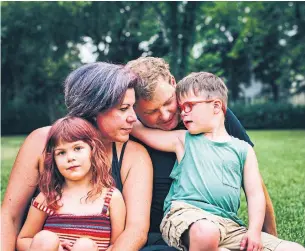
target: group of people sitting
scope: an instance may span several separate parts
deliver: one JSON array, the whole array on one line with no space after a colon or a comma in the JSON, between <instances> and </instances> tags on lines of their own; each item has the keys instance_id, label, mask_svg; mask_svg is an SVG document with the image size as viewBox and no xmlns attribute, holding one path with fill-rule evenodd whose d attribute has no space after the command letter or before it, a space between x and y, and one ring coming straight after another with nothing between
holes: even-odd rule
<instances>
[{"instance_id":1,"label":"group of people sitting","mask_svg":"<svg viewBox=\"0 0 305 251\"><path fill-rule=\"evenodd\" d=\"M166 62L162 58L142 57L123 65L118 65L102 62L86 64L71 72L64 82L65 101L68 111L67 116L58 120L51 126L40 128L29 134L17 155L2 204L1 217L1 239L2 251L61 251L65 250L108 251L147 251L194 250L221 251L233 250L304 251L302 245L277 238L274 212L270 198L260 175L253 145L244 128L228 107L228 90L223 81L212 73L204 72L192 73L177 83ZM245 192L248 205L249 223L247 227L237 215L240 203L241 187Z\"/></svg>"}]
</instances>

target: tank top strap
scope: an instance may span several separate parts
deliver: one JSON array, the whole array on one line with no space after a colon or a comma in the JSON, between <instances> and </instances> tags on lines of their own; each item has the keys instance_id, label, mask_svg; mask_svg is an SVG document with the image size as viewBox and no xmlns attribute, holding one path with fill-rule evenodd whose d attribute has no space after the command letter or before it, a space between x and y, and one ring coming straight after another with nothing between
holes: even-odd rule
<instances>
[{"instance_id":1,"label":"tank top strap","mask_svg":"<svg viewBox=\"0 0 305 251\"><path fill-rule=\"evenodd\" d=\"M104 215L109 216L109 207L112 196L114 189L114 187L110 187L112 188L108 189L107 193L104 199L104 203L102 211L103 216Z\"/></svg>"},{"instance_id":2,"label":"tank top strap","mask_svg":"<svg viewBox=\"0 0 305 251\"><path fill-rule=\"evenodd\" d=\"M126 147L128 141L125 141L127 142L123 142L125 143L123 144L121 152L119 162L119 166L121 170L122 162L123 158Z\"/></svg>"},{"instance_id":3,"label":"tank top strap","mask_svg":"<svg viewBox=\"0 0 305 251\"><path fill-rule=\"evenodd\" d=\"M120 172L124 154L126 146L128 141L124 143L121 151L120 158L118 159L116 146L115 142L113 142L112 147L112 152L113 156L112 161L112 176L115 182L116 188L121 192L122 192L123 186L122 184Z\"/></svg>"},{"instance_id":4,"label":"tank top strap","mask_svg":"<svg viewBox=\"0 0 305 251\"><path fill-rule=\"evenodd\" d=\"M38 203L33 197L32 202L32 206L33 206L41 211L42 211L49 215L50 216L56 213L54 212L56 211L54 211L46 206L45 206L40 203Z\"/></svg>"}]
</instances>

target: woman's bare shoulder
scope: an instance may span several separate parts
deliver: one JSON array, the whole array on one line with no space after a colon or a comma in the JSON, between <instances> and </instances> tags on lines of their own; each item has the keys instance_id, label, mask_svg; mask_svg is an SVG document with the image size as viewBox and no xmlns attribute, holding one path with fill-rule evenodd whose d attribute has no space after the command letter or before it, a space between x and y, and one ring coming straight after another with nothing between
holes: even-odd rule
<instances>
[{"instance_id":1,"label":"woman's bare shoulder","mask_svg":"<svg viewBox=\"0 0 305 251\"><path fill-rule=\"evenodd\" d=\"M28 135L23 144L24 145L29 145L33 146L40 147L44 146L46 142L48 134L50 130L51 126L49 126L45 127L39 128L33 131Z\"/></svg>"},{"instance_id":2,"label":"woman's bare shoulder","mask_svg":"<svg viewBox=\"0 0 305 251\"><path fill-rule=\"evenodd\" d=\"M133 164L130 166L134 166L138 167L142 162L142 165L148 166L148 167L152 166L151 161L151 159L148 152L144 146L138 143L131 140L129 140L127 145L126 148L126 152L124 156L125 163L129 164Z\"/></svg>"},{"instance_id":3,"label":"woman's bare shoulder","mask_svg":"<svg viewBox=\"0 0 305 251\"><path fill-rule=\"evenodd\" d=\"M46 141L47 137L47 136L50 130L51 126L45 126L47 127L42 127L35 130L30 133L27 138L32 139L42 139L40 140L45 139Z\"/></svg>"},{"instance_id":4,"label":"woman's bare shoulder","mask_svg":"<svg viewBox=\"0 0 305 251\"><path fill-rule=\"evenodd\" d=\"M130 152L130 154L135 154L135 155L140 153L147 154L148 154L148 153L145 147L139 143L135 142L136 141L129 140L126 147L126 151Z\"/></svg>"},{"instance_id":5,"label":"woman's bare shoulder","mask_svg":"<svg viewBox=\"0 0 305 251\"><path fill-rule=\"evenodd\" d=\"M21 161L20 160L21 157L24 161L23 157L26 159L31 158L35 158L38 156L40 156L45 146L48 134L51 127L49 126L45 127L39 128L31 132L27 137L20 148L17 160Z\"/></svg>"}]
</instances>

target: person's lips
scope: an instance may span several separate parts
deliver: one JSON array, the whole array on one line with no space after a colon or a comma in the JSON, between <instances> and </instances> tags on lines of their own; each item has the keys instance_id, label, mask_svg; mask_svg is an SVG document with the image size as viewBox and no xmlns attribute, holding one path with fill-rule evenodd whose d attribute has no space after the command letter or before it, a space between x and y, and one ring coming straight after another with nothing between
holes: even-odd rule
<instances>
[{"instance_id":1,"label":"person's lips","mask_svg":"<svg viewBox=\"0 0 305 251\"><path fill-rule=\"evenodd\" d=\"M186 128L188 128L191 124L192 123L194 122L190 120L183 120L183 122Z\"/></svg>"},{"instance_id":2,"label":"person's lips","mask_svg":"<svg viewBox=\"0 0 305 251\"><path fill-rule=\"evenodd\" d=\"M131 133L132 129L133 128L124 128L120 129L127 133Z\"/></svg>"},{"instance_id":3,"label":"person's lips","mask_svg":"<svg viewBox=\"0 0 305 251\"><path fill-rule=\"evenodd\" d=\"M66 169L71 171L74 170L80 166L75 165L73 166L72 166Z\"/></svg>"}]
</instances>

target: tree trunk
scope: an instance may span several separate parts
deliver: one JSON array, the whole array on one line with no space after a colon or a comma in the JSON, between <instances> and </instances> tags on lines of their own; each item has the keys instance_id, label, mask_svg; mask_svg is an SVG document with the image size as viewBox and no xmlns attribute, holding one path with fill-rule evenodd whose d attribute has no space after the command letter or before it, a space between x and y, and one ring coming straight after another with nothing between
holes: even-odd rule
<instances>
[{"instance_id":1,"label":"tree trunk","mask_svg":"<svg viewBox=\"0 0 305 251\"><path fill-rule=\"evenodd\" d=\"M177 17L178 13L178 2L174 1L175 2L167 2L167 3L169 7L169 13L170 19L169 17L170 23L169 27L170 29L170 45L171 49L170 56L170 67L172 74L176 77L178 77L178 61L180 57L179 48L179 44L178 35L179 29Z\"/></svg>"},{"instance_id":2,"label":"tree trunk","mask_svg":"<svg viewBox=\"0 0 305 251\"><path fill-rule=\"evenodd\" d=\"M279 98L279 90L278 85L274 82L276 81L271 81L270 85L271 83L271 85L273 97L274 102L278 102Z\"/></svg>"},{"instance_id":3,"label":"tree trunk","mask_svg":"<svg viewBox=\"0 0 305 251\"><path fill-rule=\"evenodd\" d=\"M196 13L196 9L199 5L198 2L187 2L186 6L185 7L184 16L182 26L182 36L183 34L181 45L181 55L180 59L181 59L177 76L180 79L185 76L185 75L188 71L189 60L190 54L190 47L193 43L195 38L195 29Z\"/></svg>"}]
</instances>

